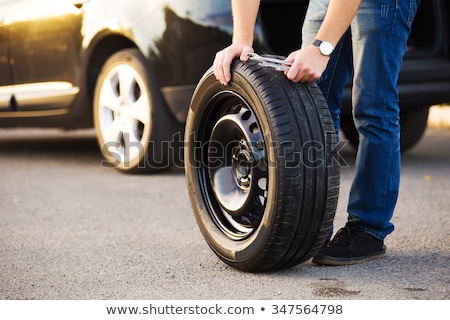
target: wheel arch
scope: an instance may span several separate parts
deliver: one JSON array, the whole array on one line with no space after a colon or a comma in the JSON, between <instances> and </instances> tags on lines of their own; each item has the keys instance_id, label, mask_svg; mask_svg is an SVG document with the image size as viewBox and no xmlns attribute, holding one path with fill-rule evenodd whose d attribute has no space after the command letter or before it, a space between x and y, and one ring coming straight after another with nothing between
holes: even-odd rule
<instances>
[{"instance_id":1,"label":"wheel arch","mask_svg":"<svg viewBox=\"0 0 450 320\"><path fill-rule=\"evenodd\" d=\"M116 33L108 33L105 31L99 33L97 37L91 43L91 45L87 51L86 56L87 57L84 69L85 81L87 96L91 104L91 110L96 81L102 67L108 58L113 54L121 50L129 48L136 48L137 46L133 41L123 35Z\"/></svg>"}]
</instances>

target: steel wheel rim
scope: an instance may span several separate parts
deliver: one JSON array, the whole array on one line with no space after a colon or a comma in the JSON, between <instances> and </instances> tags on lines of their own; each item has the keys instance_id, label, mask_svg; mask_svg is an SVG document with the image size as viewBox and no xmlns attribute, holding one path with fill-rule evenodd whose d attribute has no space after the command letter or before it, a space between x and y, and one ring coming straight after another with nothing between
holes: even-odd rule
<instances>
[{"instance_id":1,"label":"steel wheel rim","mask_svg":"<svg viewBox=\"0 0 450 320\"><path fill-rule=\"evenodd\" d=\"M206 202L210 216L218 228L232 240L241 240L251 235L261 224L267 202L267 190L268 180L267 155L263 133L258 120L253 110L244 98L233 92L226 91L220 93L210 100L207 107L209 111L202 121L203 125L200 131L200 137L202 144L202 166L199 171L201 189Z\"/></svg>"},{"instance_id":2,"label":"steel wheel rim","mask_svg":"<svg viewBox=\"0 0 450 320\"><path fill-rule=\"evenodd\" d=\"M130 163L140 158L151 126L150 112L149 93L144 81L137 71L131 66L127 64L118 64L109 70L102 83L98 100L98 109L99 129L105 145L110 154L122 164Z\"/></svg>"}]
</instances>

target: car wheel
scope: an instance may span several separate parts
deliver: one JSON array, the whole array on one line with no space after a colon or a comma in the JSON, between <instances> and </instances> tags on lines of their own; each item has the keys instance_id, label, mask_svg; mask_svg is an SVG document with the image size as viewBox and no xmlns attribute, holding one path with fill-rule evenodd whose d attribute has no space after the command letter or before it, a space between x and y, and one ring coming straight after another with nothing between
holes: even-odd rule
<instances>
[{"instance_id":1,"label":"car wheel","mask_svg":"<svg viewBox=\"0 0 450 320\"><path fill-rule=\"evenodd\" d=\"M189 195L197 222L206 241L218 257L227 264L237 269L248 272L259 272L290 267L308 260L321 248L330 231L336 208L339 191L339 170L335 147L335 133L330 113L319 88L314 84L296 84L288 80L283 74L250 61L245 63L234 61L232 65L233 78L229 86L223 86L216 80L212 70L208 71L200 81L193 96L186 125L185 169Z\"/></svg>"},{"instance_id":2,"label":"car wheel","mask_svg":"<svg viewBox=\"0 0 450 320\"><path fill-rule=\"evenodd\" d=\"M151 72L142 54L136 49L125 49L114 54L106 61L97 79L93 103L94 121L98 142L105 160L102 164L116 168L121 171L131 173L147 171L157 171L167 169L178 163L182 137L176 135L177 131L183 133L181 125L177 123L166 107L159 90L151 76Z\"/></svg>"},{"instance_id":3,"label":"car wheel","mask_svg":"<svg viewBox=\"0 0 450 320\"><path fill-rule=\"evenodd\" d=\"M422 137L426 129L428 120L429 107L421 107L417 108L402 109L400 113L400 124L401 128L400 141L401 151L404 152L410 149L418 143ZM359 135L354 123L351 115L341 115L341 128L345 136L353 147L357 150L359 143Z\"/></svg>"},{"instance_id":4,"label":"car wheel","mask_svg":"<svg viewBox=\"0 0 450 320\"><path fill-rule=\"evenodd\" d=\"M400 115L401 135L401 149L403 152L410 149L418 143L422 137L426 129L428 121L429 107L420 107L418 108L411 108L402 110Z\"/></svg>"},{"instance_id":5,"label":"car wheel","mask_svg":"<svg viewBox=\"0 0 450 320\"><path fill-rule=\"evenodd\" d=\"M341 119L340 123L340 127L345 137L353 148L357 150L359 143L359 134L354 123L353 117L352 114L345 114L341 113L340 118Z\"/></svg>"}]
</instances>

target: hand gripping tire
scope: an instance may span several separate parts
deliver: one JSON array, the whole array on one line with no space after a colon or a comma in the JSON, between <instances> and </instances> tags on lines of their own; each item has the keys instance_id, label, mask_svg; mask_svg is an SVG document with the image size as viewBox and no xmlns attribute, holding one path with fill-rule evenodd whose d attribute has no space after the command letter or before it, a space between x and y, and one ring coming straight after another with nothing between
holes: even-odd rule
<instances>
[{"instance_id":1,"label":"hand gripping tire","mask_svg":"<svg viewBox=\"0 0 450 320\"><path fill-rule=\"evenodd\" d=\"M229 266L245 272L261 272L291 267L308 260L321 248L331 230L339 193L339 171L336 148L336 136L329 110L320 90L315 84L297 84L290 81L280 72L261 66L255 61L242 62L235 60L232 65L233 78L228 86L222 86L215 78L212 69L208 70L200 81L193 95L187 120L185 136L185 167L188 190L195 217L205 240L217 256Z\"/></svg>"}]
</instances>

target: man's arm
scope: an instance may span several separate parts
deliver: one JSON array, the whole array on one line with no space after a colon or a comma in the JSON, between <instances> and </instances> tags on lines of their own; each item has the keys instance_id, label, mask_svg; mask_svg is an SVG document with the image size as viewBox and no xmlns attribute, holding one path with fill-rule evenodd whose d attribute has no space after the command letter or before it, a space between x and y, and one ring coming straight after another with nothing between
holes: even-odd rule
<instances>
[{"instance_id":1,"label":"man's arm","mask_svg":"<svg viewBox=\"0 0 450 320\"><path fill-rule=\"evenodd\" d=\"M254 31L255 25L260 3L260 0L232 0L233 24L233 44L243 44L249 46L253 46L254 35Z\"/></svg>"},{"instance_id":2,"label":"man's arm","mask_svg":"<svg viewBox=\"0 0 450 320\"><path fill-rule=\"evenodd\" d=\"M334 48L349 27L360 5L361 0L330 0L329 6L323 22L316 36L316 39L331 42ZM286 74L289 79L296 82L310 82L318 80L324 71L330 58L322 55L316 46L310 45L302 49L291 53L286 60L293 63L290 69Z\"/></svg>"},{"instance_id":3,"label":"man's arm","mask_svg":"<svg viewBox=\"0 0 450 320\"><path fill-rule=\"evenodd\" d=\"M214 73L217 79L225 86L231 79L230 67L233 59L239 56L243 62L248 59L247 54L253 51L252 44L253 46L254 30L260 3L260 0L232 0L233 24L233 37L232 44L219 52L216 55L213 66Z\"/></svg>"},{"instance_id":4,"label":"man's arm","mask_svg":"<svg viewBox=\"0 0 450 320\"><path fill-rule=\"evenodd\" d=\"M320 28L316 37L318 39L331 42L334 47L349 27L360 5L361 0L331 0L324 20Z\"/></svg>"}]
</instances>

